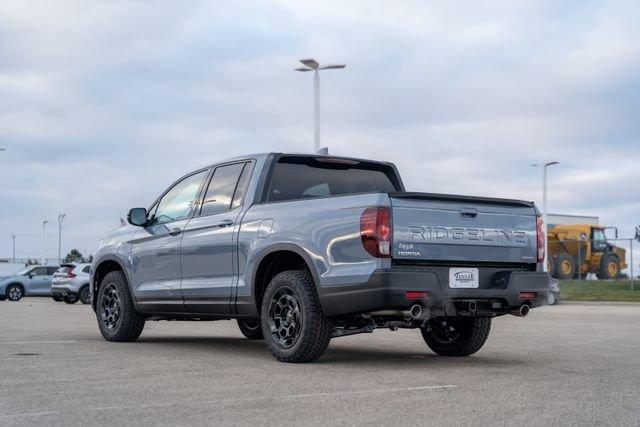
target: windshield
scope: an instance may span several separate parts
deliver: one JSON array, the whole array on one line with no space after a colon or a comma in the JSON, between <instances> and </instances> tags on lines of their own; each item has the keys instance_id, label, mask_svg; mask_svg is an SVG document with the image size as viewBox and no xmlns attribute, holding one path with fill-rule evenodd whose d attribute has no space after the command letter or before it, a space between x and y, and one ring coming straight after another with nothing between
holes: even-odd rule
<instances>
[{"instance_id":1,"label":"windshield","mask_svg":"<svg viewBox=\"0 0 640 427\"><path fill-rule=\"evenodd\" d=\"M21 269L13 275L26 275L30 272L36 267L34 266L29 266Z\"/></svg>"},{"instance_id":2,"label":"windshield","mask_svg":"<svg viewBox=\"0 0 640 427\"><path fill-rule=\"evenodd\" d=\"M603 229L594 229L593 232L593 240L600 241L605 241L606 239L605 233Z\"/></svg>"}]
</instances>

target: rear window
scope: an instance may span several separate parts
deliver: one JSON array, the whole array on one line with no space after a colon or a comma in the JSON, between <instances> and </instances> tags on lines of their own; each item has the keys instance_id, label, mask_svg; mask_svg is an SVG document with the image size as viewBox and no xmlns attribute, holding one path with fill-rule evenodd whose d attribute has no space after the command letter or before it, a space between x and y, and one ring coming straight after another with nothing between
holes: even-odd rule
<instances>
[{"instance_id":1,"label":"rear window","mask_svg":"<svg viewBox=\"0 0 640 427\"><path fill-rule=\"evenodd\" d=\"M375 192L388 192L400 190L400 185L391 166L383 164L327 158L299 157L282 157L276 165L268 189L267 201L278 201L313 198Z\"/></svg>"}]
</instances>

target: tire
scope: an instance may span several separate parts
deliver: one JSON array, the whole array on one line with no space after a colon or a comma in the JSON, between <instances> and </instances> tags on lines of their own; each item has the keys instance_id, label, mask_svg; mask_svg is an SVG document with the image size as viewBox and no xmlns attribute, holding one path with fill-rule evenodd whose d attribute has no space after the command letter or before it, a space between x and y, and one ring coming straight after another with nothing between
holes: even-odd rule
<instances>
[{"instance_id":1,"label":"tire","mask_svg":"<svg viewBox=\"0 0 640 427\"><path fill-rule=\"evenodd\" d=\"M557 255L555 260L554 273L554 277L561 280L569 280L573 278L576 271L576 267L575 262L572 256L569 253L563 252Z\"/></svg>"},{"instance_id":2,"label":"tire","mask_svg":"<svg viewBox=\"0 0 640 427\"><path fill-rule=\"evenodd\" d=\"M74 304L78 301L78 297L73 295L66 295L63 299L66 304Z\"/></svg>"},{"instance_id":3,"label":"tire","mask_svg":"<svg viewBox=\"0 0 640 427\"><path fill-rule=\"evenodd\" d=\"M553 292L549 291L548 296L548 305L555 305L557 301L555 294Z\"/></svg>"},{"instance_id":4,"label":"tire","mask_svg":"<svg viewBox=\"0 0 640 427\"><path fill-rule=\"evenodd\" d=\"M242 320L238 319L237 321L239 328L242 333L247 339L254 340L260 340L264 338L261 323L259 320Z\"/></svg>"},{"instance_id":5,"label":"tire","mask_svg":"<svg viewBox=\"0 0 640 427\"><path fill-rule=\"evenodd\" d=\"M597 277L602 280L606 280L615 279L620 275L620 261L618 257L614 254L609 253L604 255L601 261L600 268Z\"/></svg>"},{"instance_id":6,"label":"tire","mask_svg":"<svg viewBox=\"0 0 640 427\"><path fill-rule=\"evenodd\" d=\"M324 316L313 280L307 271L292 270L282 272L274 277L267 288L262 302L261 317L262 330L268 349L278 361L291 363L303 363L315 361L325 352L331 339L332 331L332 326Z\"/></svg>"},{"instance_id":7,"label":"tire","mask_svg":"<svg viewBox=\"0 0 640 427\"><path fill-rule=\"evenodd\" d=\"M122 271L111 271L102 279L97 293L96 316L101 334L107 341L118 342L131 342L136 340L140 335L144 327L145 322L145 318L135 310L132 296L127 283L125 275Z\"/></svg>"},{"instance_id":8,"label":"tire","mask_svg":"<svg viewBox=\"0 0 640 427\"><path fill-rule=\"evenodd\" d=\"M547 271L548 272L550 276L555 277L555 260L550 256L546 259Z\"/></svg>"},{"instance_id":9,"label":"tire","mask_svg":"<svg viewBox=\"0 0 640 427\"><path fill-rule=\"evenodd\" d=\"M22 286L18 284L10 284L6 289L6 298L7 300L15 302L21 300L24 295L24 290Z\"/></svg>"},{"instance_id":10,"label":"tire","mask_svg":"<svg viewBox=\"0 0 640 427\"><path fill-rule=\"evenodd\" d=\"M421 327L421 331L423 338L430 349L436 353L443 356L464 357L475 353L480 350L485 343L489 335L491 327L491 318L473 317L439 317L428 320L426 327Z\"/></svg>"},{"instance_id":11,"label":"tire","mask_svg":"<svg viewBox=\"0 0 640 427\"><path fill-rule=\"evenodd\" d=\"M62 302L64 298L62 298L64 297L58 294L54 295L52 295L52 299L57 302Z\"/></svg>"},{"instance_id":12,"label":"tire","mask_svg":"<svg viewBox=\"0 0 640 427\"><path fill-rule=\"evenodd\" d=\"M81 288L78 295L79 300L84 304L87 305L91 303L91 298L89 285L85 285L81 287Z\"/></svg>"}]
</instances>

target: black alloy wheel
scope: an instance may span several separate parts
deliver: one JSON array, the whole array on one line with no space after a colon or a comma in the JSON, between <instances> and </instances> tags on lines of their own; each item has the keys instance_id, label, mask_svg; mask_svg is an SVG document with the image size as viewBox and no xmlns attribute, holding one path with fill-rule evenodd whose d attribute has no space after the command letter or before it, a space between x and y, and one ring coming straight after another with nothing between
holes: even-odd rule
<instances>
[{"instance_id":1,"label":"black alloy wheel","mask_svg":"<svg viewBox=\"0 0 640 427\"><path fill-rule=\"evenodd\" d=\"M268 312L268 326L274 341L277 345L284 349L291 348L299 339L302 327L302 319L300 305L294 292L288 287L280 287L273 296L270 302Z\"/></svg>"},{"instance_id":2,"label":"black alloy wheel","mask_svg":"<svg viewBox=\"0 0 640 427\"><path fill-rule=\"evenodd\" d=\"M108 331L114 331L120 323L122 310L121 299L118 290L114 284L109 284L107 288L103 292L102 300L100 309L101 313L101 319L104 326Z\"/></svg>"}]
</instances>

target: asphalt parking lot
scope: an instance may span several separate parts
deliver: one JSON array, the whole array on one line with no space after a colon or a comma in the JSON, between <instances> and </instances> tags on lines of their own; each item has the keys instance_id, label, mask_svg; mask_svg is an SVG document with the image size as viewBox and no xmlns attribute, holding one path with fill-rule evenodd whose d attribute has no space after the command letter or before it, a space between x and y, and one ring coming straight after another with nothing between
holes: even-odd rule
<instances>
[{"instance_id":1,"label":"asphalt parking lot","mask_svg":"<svg viewBox=\"0 0 640 427\"><path fill-rule=\"evenodd\" d=\"M383 331L333 340L325 356L315 363L303 365L282 364L274 360L261 343L244 339L233 322L148 322L139 342L120 344L106 342L100 337L90 306L59 304L45 298L26 298L16 303L0 302L0 425L52 424L57 425L117 424L172 425L278 425L383 424L388 425L521 424L546 425L571 424L640 425L640 305L562 305L537 309L526 318L505 317L496 319L487 345L473 357L455 359L439 357L428 351L417 331Z\"/></svg>"}]
</instances>

